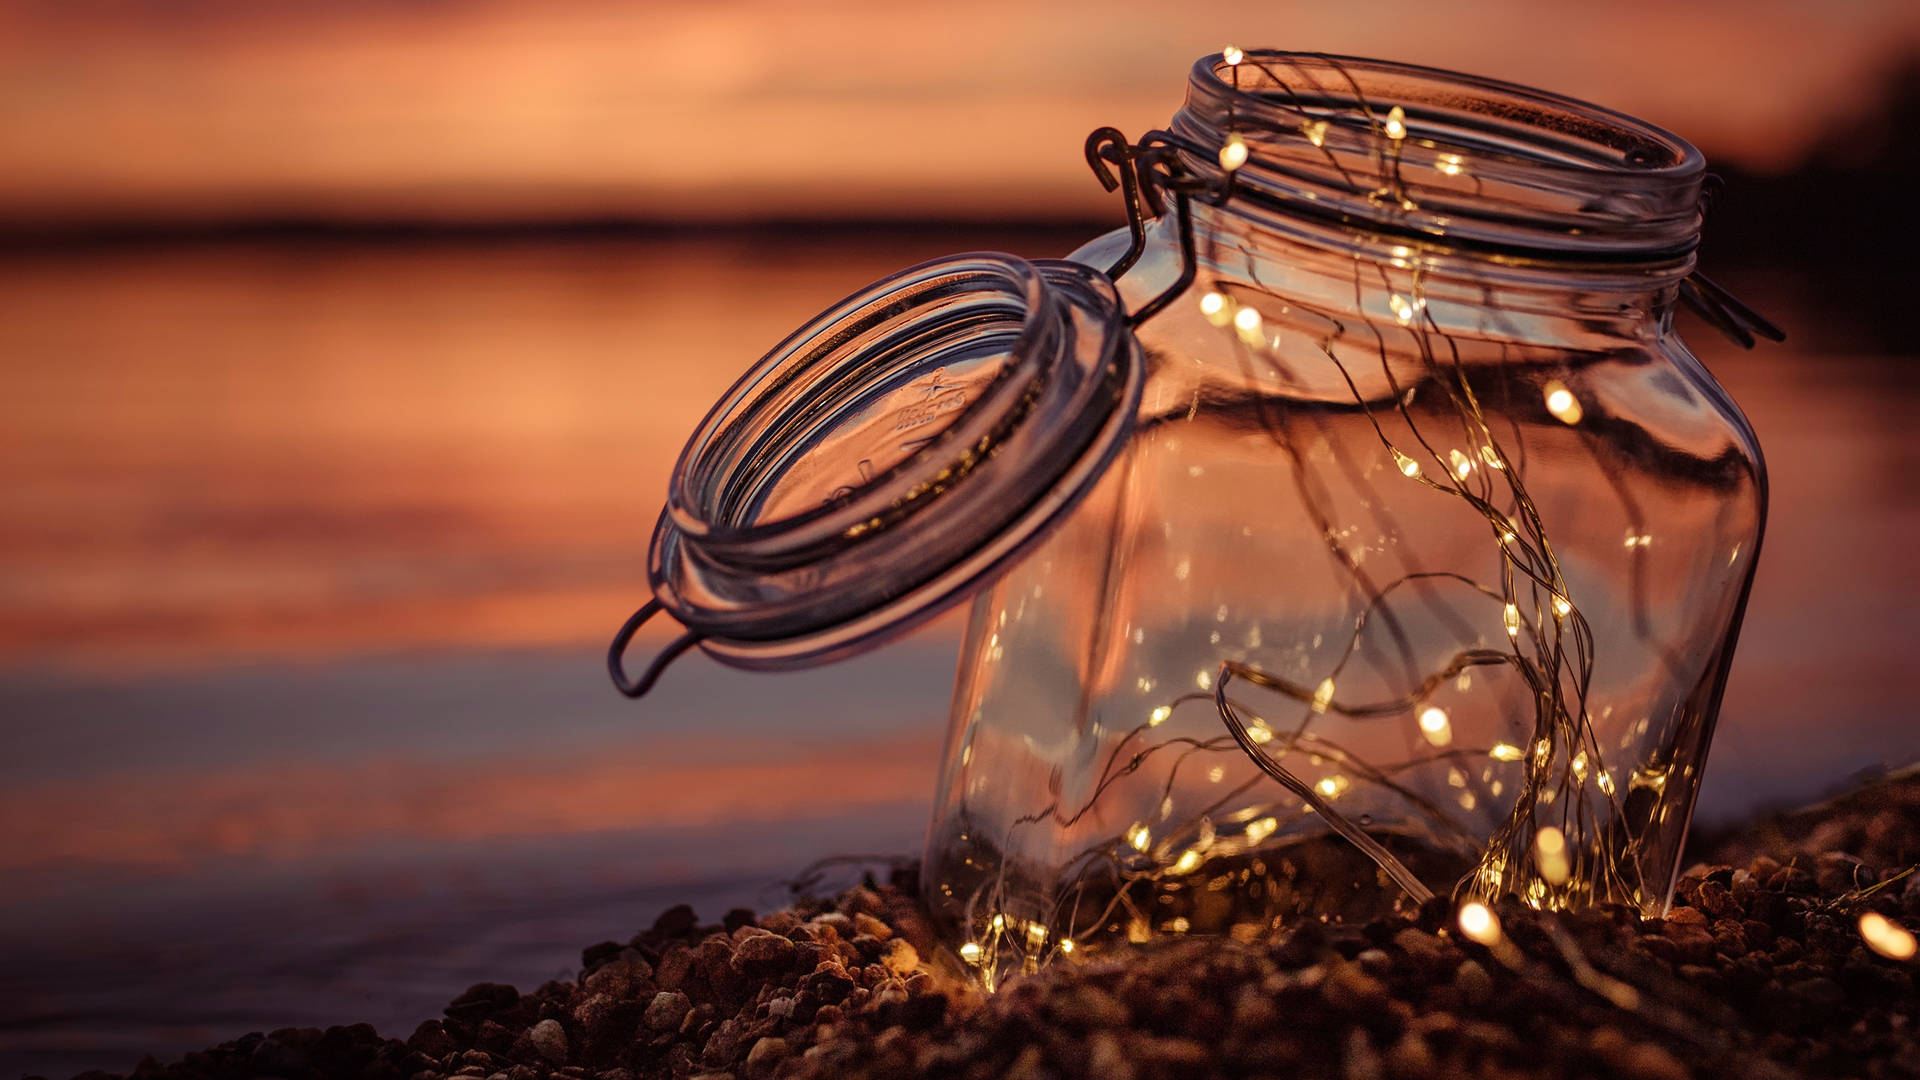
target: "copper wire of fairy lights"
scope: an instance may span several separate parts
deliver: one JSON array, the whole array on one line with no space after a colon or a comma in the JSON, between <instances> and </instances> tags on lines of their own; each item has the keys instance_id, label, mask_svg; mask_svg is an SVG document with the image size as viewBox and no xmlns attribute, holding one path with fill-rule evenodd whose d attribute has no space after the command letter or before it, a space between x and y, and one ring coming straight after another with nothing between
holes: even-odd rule
<instances>
[{"instance_id":1,"label":"copper wire of fairy lights","mask_svg":"<svg viewBox=\"0 0 1920 1080\"><path fill-rule=\"evenodd\" d=\"M1356 783L1389 790L1457 848L1478 853L1453 889L1464 935L1499 952L1500 926L1488 903L1512 891L1536 907L1564 907L1602 899L1647 903L1664 884L1643 878L1639 837L1618 826L1625 808L1587 707L1594 669L1595 638L1525 483L1527 448L1517 420L1489 418L1457 344L1428 309L1420 249L1397 245L1390 261L1354 258L1352 312L1323 311L1289 299L1288 323L1320 328L1308 338L1343 381L1397 474L1388 482L1417 484L1457 501L1482 519L1499 567L1496 581L1417 568L1378 583L1345 545L1313 483L1304 456L1265 395L1255 395L1262 430L1293 461L1298 495L1334 559L1363 599L1340 657L1318 681L1292 680L1233 659L1197 676L1198 689L1163 701L1112 747L1088 798L1071 808L1056 800L1010 823L1007 834L1045 822L1069 828L1093 811L1109 788L1161 755L1174 754L1159 794L1168 808L1180 771L1201 754L1241 754L1260 770L1171 829L1142 821L1085 849L1059 873L1071 885L1042 920L1011 916L1005 863L966 901L965 923L975 935L960 952L990 989L1005 957L1029 971L1053 955L1073 952L1078 938L1124 922L1133 941L1150 934L1149 914L1137 907L1126 886L1190 873L1212 857L1249 850L1284 828L1315 814L1416 902L1433 896L1427 884L1337 805ZM1288 84L1314 75L1290 59L1287 74L1231 46L1221 53L1236 91L1242 66L1256 68L1272 88L1260 100L1289 118L1290 130L1263 123L1257 133L1302 135L1355 195L1410 211L1418 207L1399 171L1410 132L1403 108L1375 109L1347 70L1331 57L1312 57L1344 79L1352 104L1336 111L1323 90L1309 109ZM1497 625L1492 644L1462 649L1438 667L1409 679L1411 691L1385 700L1355 700L1341 691L1342 677L1374 624L1385 628L1409 668L1413 658L1388 600L1405 589L1438 606L1432 587L1464 586L1485 608L1477 620L1449 611L1456 624ZM1122 273L1143 245L1138 208L1172 191L1184 216L1188 196L1222 205L1237 196L1236 175L1256 158L1230 112L1215 178L1194 176L1171 151L1199 152L1157 132L1132 147L1106 128L1089 140L1088 159L1109 189L1125 184L1135 248L1111 272ZM1531 730L1523 741L1457 746L1450 714L1431 700L1437 689L1486 665L1512 669L1531 697ZM1190 217L1179 222L1187 265L1180 281L1137 313L1136 320L1197 289L1201 315L1230 338L1247 373L1279 369L1267 316L1225 281L1195 281ZM1520 766L1510 809L1488 836L1397 778L1424 765L1477 762ZM1313 728L1323 715L1358 721L1410 720L1419 752L1397 762L1371 763ZM1695 273L1677 295L1741 345L1779 331ZM1563 364L1559 376L1539 383L1531 410L1576 430L1596 457L1601 446L1579 426L1589 413ZM1649 640L1641 562L1653 538L1630 494L1613 484L1628 517L1629 589L1638 636ZM1371 134L1384 185L1362 185L1327 144L1333 127ZM1155 740L1152 733L1184 705L1211 703L1228 734ZM1300 709L1296 722L1280 723L1227 693L1235 682L1270 693ZM1355 358L1375 361L1391 392L1391 406L1371 401L1360 391ZM1632 989L1575 963L1587 988L1629 1008ZM1299 800L1288 811L1276 803L1240 808L1264 776ZM1306 755L1339 770L1310 784L1287 766L1290 755ZM1470 177L1472 163L1431 143L1440 174ZM1367 317L1363 303L1370 284L1386 294L1391 321ZM1409 347L1423 378L1405 386L1392 361ZM1442 393L1441 417L1417 419L1411 401ZM1913 948L1874 924L1862 930L1895 950ZM1111 895L1083 911L1094 878L1111 887ZM1239 835L1226 836L1212 815L1231 807ZM1472 811L1477 797L1464 789L1456 801ZM1120 181L1110 180L1101 161L1121 166ZM1505 409L1517 409L1504 378ZM1603 820L1588 786L1612 816ZM1186 930L1178 917L1162 928ZM1266 289L1249 267L1251 286Z\"/></svg>"}]
</instances>

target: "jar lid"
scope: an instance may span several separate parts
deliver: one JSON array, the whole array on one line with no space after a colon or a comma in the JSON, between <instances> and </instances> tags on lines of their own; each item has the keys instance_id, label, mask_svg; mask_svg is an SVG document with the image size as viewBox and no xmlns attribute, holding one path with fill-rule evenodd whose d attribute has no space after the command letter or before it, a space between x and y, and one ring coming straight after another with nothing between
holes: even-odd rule
<instances>
[{"instance_id":1,"label":"jar lid","mask_svg":"<svg viewBox=\"0 0 1920 1080\"><path fill-rule=\"evenodd\" d=\"M1117 293L1108 277L1078 264L975 252L931 261L883 279L830 308L777 346L725 393L692 436L676 464L651 549L648 572L655 600L624 627L609 660L623 692L642 694L664 663L693 644L734 666L773 669L825 662L875 646L948 607L1042 536L1098 479L1126 439L1141 393L1144 363ZM625 680L619 658L634 629L655 610L665 610L688 629L637 685Z\"/></svg>"}]
</instances>

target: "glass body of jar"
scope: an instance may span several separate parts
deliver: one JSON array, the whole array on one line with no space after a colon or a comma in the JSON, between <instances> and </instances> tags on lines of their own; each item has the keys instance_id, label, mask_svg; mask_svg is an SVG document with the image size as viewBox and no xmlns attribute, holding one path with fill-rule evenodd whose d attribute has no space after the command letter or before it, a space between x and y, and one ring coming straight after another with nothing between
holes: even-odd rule
<instances>
[{"instance_id":1,"label":"glass body of jar","mask_svg":"<svg viewBox=\"0 0 1920 1080\"><path fill-rule=\"evenodd\" d=\"M1240 64L1202 60L1171 131L1181 171L1224 191L1234 142L1250 150L1226 197L1193 200L1194 283L1137 330L1149 371L1130 440L1091 494L1049 538L973 601L922 882L949 943L986 984L1054 957L1181 932L1261 938L1306 917L1371 917L1423 893L1488 898L1510 892L1543 907L1618 900L1657 913L1668 902L1762 532L1766 486L1758 445L1740 412L1675 335L1672 315L1699 230L1700 156L1681 140L1614 113L1525 89L1392 64L1252 53ZM1144 254L1118 281L1135 309L1181 276L1180 215L1168 211L1149 227ZM1091 242L1074 259L1105 267L1128 249L1124 231Z\"/></svg>"}]
</instances>

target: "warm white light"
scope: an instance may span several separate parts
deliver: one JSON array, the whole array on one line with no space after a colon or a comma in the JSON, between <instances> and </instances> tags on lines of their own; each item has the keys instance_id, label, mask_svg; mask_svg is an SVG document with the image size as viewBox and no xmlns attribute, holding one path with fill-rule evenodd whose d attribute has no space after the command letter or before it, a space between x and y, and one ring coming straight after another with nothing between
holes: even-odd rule
<instances>
[{"instance_id":1,"label":"warm white light","mask_svg":"<svg viewBox=\"0 0 1920 1080\"><path fill-rule=\"evenodd\" d=\"M1179 874L1190 873L1200 865L1202 857L1197 850L1189 849L1181 855L1171 868L1174 873Z\"/></svg>"},{"instance_id":2,"label":"warm white light","mask_svg":"<svg viewBox=\"0 0 1920 1080\"><path fill-rule=\"evenodd\" d=\"M1461 907L1458 916L1458 924L1462 932L1468 939L1485 946L1492 946L1502 939L1502 931L1499 918L1490 908L1478 902L1469 902Z\"/></svg>"},{"instance_id":3,"label":"warm white light","mask_svg":"<svg viewBox=\"0 0 1920 1080\"><path fill-rule=\"evenodd\" d=\"M1389 111L1385 124L1385 132L1388 138L1397 141L1404 139L1407 133L1404 110L1399 106L1395 106Z\"/></svg>"},{"instance_id":4,"label":"warm white light","mask_svg":"<svg viewBox=\"0 0 1920 1080\"><path fill-rule=\"evenodd\" d=\"M1876 912L1869 911L1861 916L1858 923L1861 936L1873 951L1890 959L1905 961L1915 957L1917 944L1915 936L1909 931Z\"/></svg>"},{"instance_id":5,"label":"warm white light","mask_svg":"<svg viewBox=\"0 0 1920 1080\"><path fill-rule=\"evenodd\" d=\"M1396 293L1391 295L1388 302L1398 321L1403 325L1411 324L1417 309L1413 303Z\"/></svg>"},{"instance_id":6,"label":"warm white light","mask_svg":"<svg viewBox=\"0 0 1920 1080\"><path fill-rule=\"evenodd\" d=\"M1445 710L1435 706L1431 706L1422 711L1418 718L1418 723L1427 740L1437 747L1443 747L1449 744L1452 739L1449 718Z\"/></svg>"},{"instance_id":7,"label":"warm white light","mask_svg":"<svg viewBox=\"0 0 1920 1080\"><path fill-rule=\"evenodd\" d=\"M1558 828L1549 826L1541 828L1536 834L1535 841L1536 864L1542 876L1548 884L1556 886L1566 883L1570 875L1570 867L1565 836Z\"/></svg>"},{"instance_id":8,"label":"warm white light","mask_svg":"<svg viewBox=\"0 0 1920 1080\"><path fill-rule=\"evenodd\" d=\"M1320 683L1315 692L1311 702L1311 707L1315 713L1324 713L1331 704L1335 689L1334 679L1330 677Z\"/></svg>"},{"instance_id":9,"label":"warm white light","mask_svg":"<svg viewBox=\"0 0 1920 1080\"><path fill-rule=\"evenodd\" d=\"M1552 601L1552 605L1555 612L1559 617L1564 617L1571 613L1572 606L1569 600L1559 595L1555 595Z\"/></svg>"},{"instance_id":10,"label":"warm white light","mask_svg":"<svg viewBox=\"0 0 1920 1080\"><path fill-rule=\"evenodd\" d=\"M1249 155L1248 146L1238 134L1231 134L1227 139L1219 153L1219 160L1222 167L1230 172L1245 164Z\"/></svg>"},{"instance_id":11,"label":"warm white light","mask_svg":"<svg viewBox=\"0 0 1920 1080\"><path fill-rule=\"evenodd\" d=\"M1127 841L1135 850L1143 852L1147 850L1151 843L1151 835L1148 827L1143 823L1136 823L1127 830L1126 837Z\"/></svg>"},{"instance_id":12,"label":"warm white light","mask_svg":"<svg viewBox=\"0 0 1920 1080\"><path fill-rule=\"evenodd\" d=\"M1489 756L1497 760L1507 762L1519 761L1524 755L1522 750L1516 746L1505 743L1496 743L1489 751Z\"/></svg>"},{"instance_id":13,"label":"warm white light","mask_svg":"<svg viewBox=\"0 0 1920 1080\"><path fill-rule=\"evenodd\" d=\"M1069 938L1063 938L1059 943L1059 950L1064 954L1071 954L1075 948L1075 944L1073 940Z\"/></svg>"},{"instance_id":14,"label":"warm white light","mask_svg":"<svg viewBox=\"0 0 1920 1080\"><path fill-rule=\"evenodd\" d=\"M1453 466L1453 470L1459 479L1466 479L1472 468L1472 461L1458 449L1452 449L1449 453L1449 459Z\"/></svg>"},{"instance_id":15,"label":"warm white light","mask_svg":"<svg viewBox=\"0 0 1920 1080\"><path fill-rule=\"evenodd\" d=\"M1210 316L1220 313L1225 308L1225 297L1217 292L1209 291L1200 298L1199 305L1203 314Z\"/></svg>"},{"instance_id":16,"label":"warm white light","mask_svg":"<svg viewBox=\"0 0 1920 1080\"><path fill-rule=\"evenodd\" d=\"M1504 606L1502 617L1505 630L1509 638L1517 638L1521 624L1519 613L1516 604L1508 603Z\"/></svg>"},{"instance_id":17,"label":"warm white light","mask_svg":"<svg viewBox=\"0 0 1920 1080\"><path fill-rule=\"evenodd\" d=\"M1336 798L1349 788L1350 783L1344 776L1329 776L1318 781L1315 787L1322 796L1328 799Z\"/></svg>"},{"instance_id":18,"label":"warm white light","mask_svg":"<svg viewBox=\"0 0 1920 1080\"><path fill-rule=\"evenodd\" d=\"M1250 845L1257 845L1275 832L1278 827L1277 819L1273 817L1264 817L1248 823L1245 832L1246 839Z\"/></svg>"},{"instance_id":19,"label":"warm white light","mask_svg":"<svg viewBox=\"0 0 1920 1080\"><path fill-rule=\"evenodd\" d=\"M964 961L970 964L978 964L982 956L982 949L978 943L969 941L963 944L958 951Z\"/></svg>"},{"instance_id":20,"label":"warm white light","mask_svg":"<svg viewBox=\"0 0 1920 1080\"><path fill-rule=\"evenodd\" d=\"M1409 478L1416 477L1421 474L1421 465L1395 448L1392 453L1398 467L1403 474Z\"/></svg>"},{"instance_id":21,"label":"warm white light","mask_svg":"<svg viewBox=\"0 0 1920 1080\"><path fill-rule=\"evenodd\" d=\"M1222 49L1222 58L1228 66L1236 66L1244 61L1244 51L1233 45L1229 44Z\"/></svg>"},{"instance_id":22,"label":"warm white light","mask_svg":"<svg viewBox=\"0 0 1920 1080\"><path fill-rule=\"evenodd\" d=\"M1463 160L1459 155L1450 153L1441 153L1437 157L1435 166L1436 170L1446 175L1454 176L1460 174L1463 170Z\"/></svg>"},{"instance_id":23,"label":"warm white light","mask_svg":"<svg viewBox=\"0 0 1920 1080\"><path fill-rule=\"evenodd\" d=\"M1304 126L1303 130L1314 147L1324 147L1325 137L1328 128L1328 122L1324 120L1319 120Z\"/></svg>"},{"instance_id":24,"label":"warm white light","mask_svg":"<svg viewBox=\"0 0 1920 1080\"><path fill-rule=\"evenodd\" d=\"M1152 710L1149 717L1149 726L1158 726L1163 723L1171 716L1172 710L1169 706L1161 705Z\"/></svg>"},{"instance_id":25,"label":"warm white light","mask_svg":"<svg viewBox=\"0 0 1920 1080\"><path fill-rule=\"evenodd\" d=\"M1243 306L1234 315L1233 322L1241 337L1254 344L1260 340L1259 331L1263 320L1258 310L1250 306Z\"/></svg>"},{"instance_id":26,"label":"warm white light","mask_svg":"<svg viewBox=\"0 0 1920 1080\"><path fill-rule=\"evenodd\" d=\"M1255 744L1264 744L1270 742L1274 736L1272 731L1263 721L1255 720L1247 729L1248 736Z\"/></svg>"},{"instance_id":27,"label":"warm white light","mask_svg":"<svg viewBox=\"0 0 1920 1080\"><path fill-rule=\"evenodd\" d=\"M1488 466L1497 470L1504 470L1506 465L1496 450L1490 445L1483 445L1481 449L1481 456Z\"/></svg>"},{"instance_id":28,"label":"warm white light","mask_svg":"<svg viewBox=\"0 0 1920 1080\"><path fill-rule=\"evenodd\" d=\"M1549 412L1558 419L1570 425L1579 423L1583 416L1583 411L1579 402L1572 392L1563 384L1556 380L1547 382L1544 388L1545 403Z\"/></svg>"}]
</instances>

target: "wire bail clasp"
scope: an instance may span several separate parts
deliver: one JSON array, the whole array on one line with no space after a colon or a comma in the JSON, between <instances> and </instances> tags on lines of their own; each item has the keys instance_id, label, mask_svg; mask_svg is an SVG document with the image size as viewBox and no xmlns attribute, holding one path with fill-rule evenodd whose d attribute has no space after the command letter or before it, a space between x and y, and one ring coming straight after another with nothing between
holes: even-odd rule
<instances>
[{"instance_id":1,"label":"wire bail clasp","mask_svg":"<svg viewBox=\"0 0 1920 1080\"><path fill-rule=\"evenodd\" d=\"M1232 174L1218 186L1188 172L1177 159L1178 148L1169 132L1156 130L1148 133L1139 143L1130 143L1118 129L1108 126L1092 131L1085 144L1087 162L1106 191L1122 190L1131 243L1128 251L1105 272L1115 280L1134 265L1146 249L1146 221L1168 212L1163 193L1170 193L1179 232L1181 270L1173 284L1127 316L1128 326L1137 326L1151 318L1189 289L1198 270L1190 198L1198 193L1217 205L1232 194Z\"/></svg>"},{"instance_id":2,"label":"wire bail clasp","mask_svg":"<svg viewBox=\"0 0 1920 1080\"><path fill-rule=\"evenodd\" d=\"M672 642L652 661L637 680L628 677L624 663L624 656L635 634L654 615L663 610L658 598L648 601L626 621L613 638L607 657L609 674L618 691L628 698L637 699L649 691L668 665L703 639L704 635L696 631L688 631Z\"/></svg>"}]
</instances>

